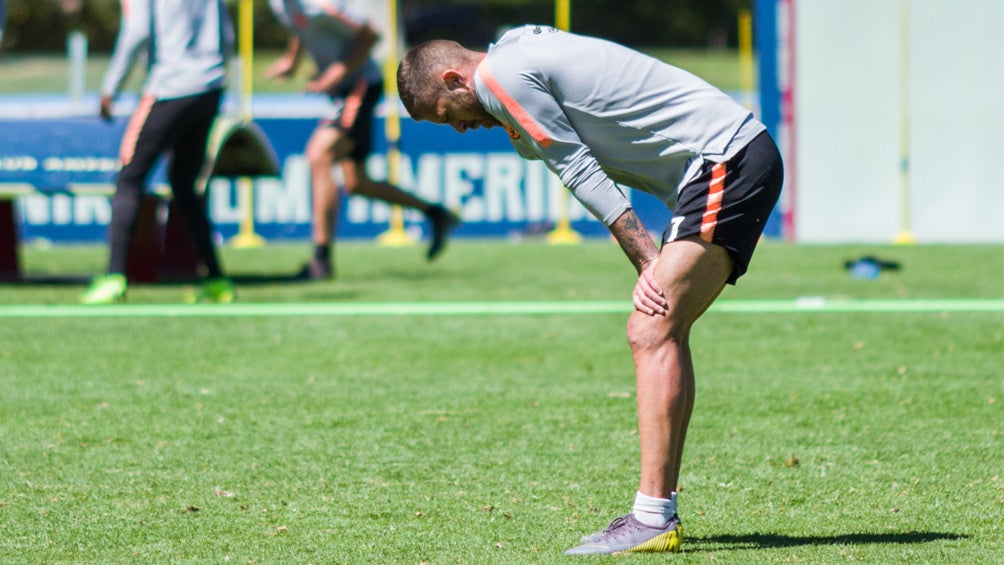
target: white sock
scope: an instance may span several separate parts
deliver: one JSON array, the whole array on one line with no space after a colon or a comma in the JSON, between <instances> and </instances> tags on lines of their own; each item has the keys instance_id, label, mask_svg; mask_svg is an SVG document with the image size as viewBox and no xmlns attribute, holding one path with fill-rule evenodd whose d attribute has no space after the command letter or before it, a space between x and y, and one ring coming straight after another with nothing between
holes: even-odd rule
<instances>
[{"instance_id":1,"label":"white sock","mask_svg":"<svg viewBox=\"0 0 1004 565\"><path fill-rule=\"evenodd\" d=\"M677 512L677 492L671 493L670 499L657 498L648 496L638 491L634 503L632 512L635 519L639 522L648 526L659 528L664 527Z\"/></svg>"}]
</instances>

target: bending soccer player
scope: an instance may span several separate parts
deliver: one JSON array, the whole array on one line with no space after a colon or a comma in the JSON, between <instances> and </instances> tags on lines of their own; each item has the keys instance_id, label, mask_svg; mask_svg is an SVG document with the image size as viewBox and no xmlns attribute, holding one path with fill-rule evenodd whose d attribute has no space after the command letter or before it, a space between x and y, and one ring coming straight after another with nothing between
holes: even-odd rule
<instances>
[{"instance_id":1,"label":"bending soccer player","mask_svg":"<svg viewBox=\"0 0 1004 565\"><path fill-rule=\"evenodd\" d=\"M599 554L639 551L678 551L683 537L677 510L677 490L684 444L695 398L695 378L690 347L690 329L726 286L745 273L768 216L779 198L784 173L778 149L762 124L728 96L691 74L615 43L534 25L509 30L485 52L469 50L451 41L429 41L410 50L400 64L397 78L402 99L413 119L449 125L461 133L481 127L503 126L521 157L543 160L586 208L607 226L638 272L627 334L635 366L641 469L632 512L611 522L607 528L584 538L568 554ZM620 185L652 193L674 212L658 247L644 228Z\"/></svg>"},{"instance_id":2,"label":"bending soccer player","mask_svg":"<svg viewBox=\"0 0 1004 565\"><path fill-rule=\"evenodd\" d=\"M281 79L290 76L296 69L303 50L310 51L319 73L308 85L308 91L327 94L332 102L330 115L323 118L308 140L305 151L311 172L313 210L312 225L313 256L299 272L299 279L330 279L334 272L332 258L339 204L338 188L331 174L332 164L340 162L347 192L421 211L427 216L431 230L431 242L427 254L429 260L435 259L443 249L450 233L460 222L460 218L442 206L430 203L389 183L373 181L367 173L365 161L371 151L373 114L376 105L383 93L382 73L370 54L379 37L369 22L344 0L270 0L269 4L276 16L292 32L286 52L268 71L269 77Z\"/></svg>"}]
</instances>

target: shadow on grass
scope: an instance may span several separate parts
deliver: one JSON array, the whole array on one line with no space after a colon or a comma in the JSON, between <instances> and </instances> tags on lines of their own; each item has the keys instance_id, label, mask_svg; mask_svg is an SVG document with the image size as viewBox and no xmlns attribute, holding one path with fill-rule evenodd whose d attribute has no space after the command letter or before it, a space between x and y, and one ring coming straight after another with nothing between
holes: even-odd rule
<instances>
[{"instance_id":1,"label":"shadow on grass","mask_svg":"<svg viewBox=\"0 0 1004 565\"><path fill-rule=\"evenodd\" d=\"M3 284L14 286L61 286L86 285L92 279L93 275L75 274L61 274L57 275L39 274L27 274L18 279L4 281Z\"/></svg>"},{"instance_id":2,"label":"shadow on grass","mask_svg":"<svg viewBox=\"0 0 1004 565\"><path fill-rule=\"evenodd\" d=\"M738 535L725 535L687 539L693 544L688 544L687 551L716 551L783 548L806 546L886 544L916 544L944 540L968 539L967 535L937 532L907 532L905 533L866 533L829 536L791 536L780 534L764 534L758 533Z\"/></svg>"},{"instance_id":3,"label":"shadow on grass","mask_svg":"<svg viewBox=\"0 0 1004 565\"><path fill-rule=\"evenodd\" d=\"M318 280L303 279L298 273L272 273L230 272L226 275L237 285L255 286L293 284L301 285L335 283L338 279ZM21 286L80 286L89 284L96 273L85 274L73 273L54 274L38 273L27 273L11 280L0 280L0 285ZM442 274L427 270L391 270L380 272L381 279L396 279L405 282L417 282L441 278ZM198 284L200 278L180 278L148 283L134 283L132 284L171 286Z\"/></svg>"},{"instance_id":4,"label":"shadow on grass","mask_svg":"<svg viewBox=\"0 0 1004 565\"><path fill-rule=\"evenodd\" d=\"M238 290L238 300L242 300L240 297L241 289L253 289L259 287L279 287L296 288L296 298L310 300L336 302L354 300L358 298L358 291L337 284L335 280L321 281L302 280L294 275L272 274L245 274L234 274L231 278ZM0 281L0 289L7 287L31 287L44 288L79 287L83 289L91 282L93 275L85 275L61 274L57 275L31 274L14 281ZM173 280L151 283L131 283L129 288L152 288L175 289L190 288L199 284L200 280Z\"/></svg>"},{"instance_id":5,"label":"shadow on grass","mask_svg":"<svg viewBox=\"0 0 1004 565\"><path fill-rule=\"evenodd\" d=\"M0 282L2 284L17 286L74 286L87 285L93 278L95 274L26 274L19 279ZM288 284L307 284L315 281L304 280L293 274L234 274L230 276L235 284L252 286L259 285ZM152 283L134 283L132 284L155 286L172 286L189 285L199 283L199 278L189 280L169 280Z\"/></svg>"}]
</instances>

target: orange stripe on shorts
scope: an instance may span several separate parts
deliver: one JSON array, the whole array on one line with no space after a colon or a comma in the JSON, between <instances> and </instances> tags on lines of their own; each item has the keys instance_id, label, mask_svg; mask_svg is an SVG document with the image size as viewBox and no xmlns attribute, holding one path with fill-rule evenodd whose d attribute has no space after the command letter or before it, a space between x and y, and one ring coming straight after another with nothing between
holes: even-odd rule
<instances>
[{"instance_id":1,"label":"orange stripe on shorts","mask_svg":"<svg viewBox=\"0 0 1004 565\"><path fill-rule=\"evenodd\" d=\"M708 243L712 242L714 234L718 221L718 216L722 206L722 202L724 194L726 170L725 163L717 163L712 168L706 207L702 220L700 231L700 238Z\"/></svg>"},{"instance_id":2,"label":"orange stripe on shorts","mask_svg":"<svg viewBox=\"0 0 1004 565\"><path fill-rule=\"evenodd\" d=\"M132 115L124 133L122 139L120 146L119 157L122 164L124 166L130 163L134 155L139 135L145 123L156 100L154 96L147 95L142 97L137 107Z\"/></svg>"}]
</instances>

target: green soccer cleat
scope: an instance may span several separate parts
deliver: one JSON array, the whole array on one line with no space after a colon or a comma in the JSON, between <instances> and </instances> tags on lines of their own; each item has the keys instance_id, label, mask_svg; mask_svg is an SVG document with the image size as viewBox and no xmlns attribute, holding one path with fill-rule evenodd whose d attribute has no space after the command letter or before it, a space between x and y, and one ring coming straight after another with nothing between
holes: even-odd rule
<instances>
[{"instance_id":1,"label":"green soccer cleat","mask_svg":"<svg viewBox=\"0 0 1004 565\"><path fill-rule=\"evenodd\" d=\"M235 288L232 282L226 278L217 278L207 280L198 291L192 290L185 295L185 301L190 304L201 303L207 303L228 304L233 302L236 296Z\"/></svg>"},{"instance_id":2,"label":"green soccer cleat","mask_svg":"<svg viewBox=\"0 0 1004 565\"><path fill-rule=\"evenodd\" d=\"M96 276L90 285L80 297L80 303L86 305L97 305L117 303L125 300L127 285L127 281L125 275L115 273Z\"/></svg>"},{"instance_id":3,"label":"green soccer cleat","mask_svg":"<svg viewBox=\"0 0 1004 565\"><path fill-rule=\"evenodd\" d=\"M666 552L679 553L682 540L682 530L679 518L675 516L662 528L651 527L638 522L632 514L614 519L607 528L595 534L583 538L581 544L566 551L565 555L588 555L645 552Z\"/></svg>"}]
</instances>

